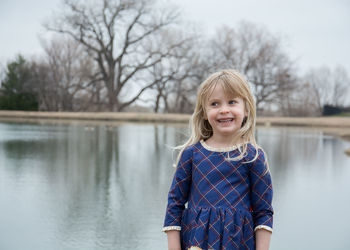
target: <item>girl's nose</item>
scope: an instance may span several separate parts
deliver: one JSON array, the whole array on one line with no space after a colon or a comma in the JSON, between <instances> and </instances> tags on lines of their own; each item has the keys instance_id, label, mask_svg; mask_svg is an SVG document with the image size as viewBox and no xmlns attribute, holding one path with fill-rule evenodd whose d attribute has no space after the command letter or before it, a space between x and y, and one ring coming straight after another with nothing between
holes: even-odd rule
<instances>
[{"instance_id":1,"label":"girl's nose","mask_svg":"<svg viewBox=\"0 0 350 250\"><path fill-rule=\"evenodd\" d=\"M222 106L220 110L220 113L225 114L223 113L228 113L228 108L226 106Z\"/></svg>"}]
</instances>

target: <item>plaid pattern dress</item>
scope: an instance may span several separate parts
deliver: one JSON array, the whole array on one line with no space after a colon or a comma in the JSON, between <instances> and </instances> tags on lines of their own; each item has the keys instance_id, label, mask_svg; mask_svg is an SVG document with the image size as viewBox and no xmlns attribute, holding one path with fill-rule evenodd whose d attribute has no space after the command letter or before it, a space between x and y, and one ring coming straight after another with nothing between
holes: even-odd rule
<instances>
[{"instance_id":1,"label":"plaid pattern dress","mask_svg":"<svg viewBox=\"0 0 350 250\"><path fill-rule=\"evenodd\" d=\"M254 158L256 151L252 144L248 144L247 153L243 159L237 161L227 160L228 156L232 158L239 155L238 148L222 149L212 149L202 141L185 149L178 164L168 196L168 202L163 231L174 230L180 230L182 249L255 249L255 243L254 230L262 228L272 231L273 210L271 205L272 201L272 188L271 179L263 151L259 149L259 157L253 162L245 163Z\"/></svg>"}]
</instances>

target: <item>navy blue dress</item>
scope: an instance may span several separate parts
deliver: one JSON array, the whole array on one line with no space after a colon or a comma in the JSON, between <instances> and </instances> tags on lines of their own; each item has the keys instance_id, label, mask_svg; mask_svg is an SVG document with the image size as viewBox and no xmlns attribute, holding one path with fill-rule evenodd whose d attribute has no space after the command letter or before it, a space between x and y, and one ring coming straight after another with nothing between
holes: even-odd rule
<instances>
[{"instance_id":1,"label":"navy blue dress","mask_svg":"<svg viewBox=\"0 0 350 250\"><path fill-rule=\"evenodd\" d=\"M248 144L247 153L243 159L236 161L228 160L228 156L232 158L239 155L238 149L233 147L227 150L217 150L210 147L201 141L185 149L178 164L168 196L168 202L163 231L174 230L180 230L182 249L188 249L192 247L196 249L255 249L255 242L254 231L261 228L272 231L273 210L271 205L272 201L272 185L267 163L262 150L258 150L259 156L255 161L246 163L254 158L256 151L253 145Z\"/></svg>"}]
</instances>

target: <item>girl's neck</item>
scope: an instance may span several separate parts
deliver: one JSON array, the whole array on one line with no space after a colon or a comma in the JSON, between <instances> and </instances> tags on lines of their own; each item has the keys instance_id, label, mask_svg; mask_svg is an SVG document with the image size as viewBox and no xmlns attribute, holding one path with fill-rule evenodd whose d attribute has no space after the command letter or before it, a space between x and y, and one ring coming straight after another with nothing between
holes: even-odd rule
<instances>
[{"instance_id":1,"label":"girl's neck","mask_svg":"<svg viewBox=\"0 0 350 250\"><path fill-rule=\"evenodd\" d=\"M229 147L243 143L243 142L242 138L236 138L236 136L232 136L220 137L213 135L213 136L206 140L205 143L209 146L215 148L222 148Z\"/></svg>"}]
</instances>

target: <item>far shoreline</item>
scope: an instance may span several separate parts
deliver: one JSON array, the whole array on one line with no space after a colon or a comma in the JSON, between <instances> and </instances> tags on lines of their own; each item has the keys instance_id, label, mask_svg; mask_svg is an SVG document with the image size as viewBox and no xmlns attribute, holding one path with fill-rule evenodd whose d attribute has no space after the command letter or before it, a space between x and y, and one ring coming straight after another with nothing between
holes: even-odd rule
<instances>
[{"instance_id":1,"label":"far shoreline","mask_svg":"<svg viewBox=\"0 0 350 250\"><path fill-rule=\"evenodd\" d=\"M125 112L47 112L25 111L0 111L0 122L36 122L45 123L64 122L64 123L73 121L78 122L80 121L87 124L90 123L113 123L117 122L148 123L160 123L183 124L188 124L190 118L190 114L170 114ZM257 126L282 126L318 128L328 134L334 135L350 142L350 117L258 117L256 122ZM346 153L350 154L350 149Z\"/></svg>"}]
</instances>

